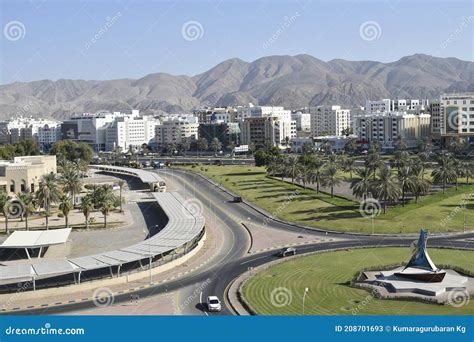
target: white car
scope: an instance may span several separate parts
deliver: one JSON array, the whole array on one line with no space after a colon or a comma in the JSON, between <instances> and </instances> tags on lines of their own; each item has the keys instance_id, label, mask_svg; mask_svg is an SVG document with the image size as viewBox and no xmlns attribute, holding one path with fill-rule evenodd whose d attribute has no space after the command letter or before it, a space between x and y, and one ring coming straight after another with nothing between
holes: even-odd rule
<instances>
[{"instance_id":1,"label":"white car","mask_svg":"<svg viewBox=\"0 0 474 342\"><path fill-rule=\"evenodd\" d=\"M217 296L208 296L207 299L207 307L208 311L221 311L221 303Z\"/></svg>"}]
</instances>

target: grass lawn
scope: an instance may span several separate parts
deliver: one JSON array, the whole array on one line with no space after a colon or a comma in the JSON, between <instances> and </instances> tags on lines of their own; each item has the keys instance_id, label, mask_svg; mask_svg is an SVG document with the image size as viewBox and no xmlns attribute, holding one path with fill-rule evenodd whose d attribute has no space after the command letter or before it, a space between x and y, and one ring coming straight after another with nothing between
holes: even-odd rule
<instances>
[{"instance_id":1,"label":"grass lawn","mask_svg":"<svg viewBox=\"0 0 474 342\"><path fill-rule=\"evenodd\" d=\"M448 305L429 304L420 302L376 299L367 291L350 287L345 284L352 279L355 273L366 267L387 265L408 260L410 253L409 248L373 248L369 249L358 249L317 254L299 258L281 263L264 270L257 274L246 283L242 290L246 301L259 315L302 315L302 297L305 287L309 288L305 303L305 315L351 315L355 314L364 315L471 315L474 311L474 299L469 300L468 304L458 308ZM440 249L430 249L430 255L435 263L456 265L474 271L474 251L467 251ZM280 298L276 297L278 293L282 294ZM284 303L289 304L280 307Z\"/></svg>"},{"instance_id":2,"label":"grass lawn","mask_svg":"<svg viewBox=\"0 0 474 342\"><path fill-rule=\"evenodd\" d=\"M326 193L317 193L313 190L268 178L263 167L241 166L197 166L193 168L187 166L182 168L198 172L222 184L229 189L278 217L282 219L311 227L342 231L372 233L372 220L361 216L358 202L336 197L332 198ZM474 229L474 185L462 185L457 192L454 188L447 190L446 194L438 193L421 198L417 204L413 202L402 207L389 208L386 214L382 213L374 219L374 231L381 234L386 233L417 233L423 226L432 232L462 231L465 217L467 229ZM464 198L470 195L471 199L466 205L463 211L460 206ZM295 190L300 193L295 195Z\"/></svg>"}]
</instances>

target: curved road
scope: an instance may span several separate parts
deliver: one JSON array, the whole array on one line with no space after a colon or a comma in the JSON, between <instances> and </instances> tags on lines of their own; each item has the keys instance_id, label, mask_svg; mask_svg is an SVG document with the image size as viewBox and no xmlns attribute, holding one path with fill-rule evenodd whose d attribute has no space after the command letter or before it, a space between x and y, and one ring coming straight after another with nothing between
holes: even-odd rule
<instances>
[{"instance_id":1,"label":"curved road","mask_svg":"<svg viewBox=\"0 0 474 342\"><path fill-rule=\"evenodd\" d=\"M406 246L414 240L413 236L400 237L394 236L375 236L329 233L304 229L273 220L268 221L264 215L244 203L232 203L230 195L196 174L172 170L159 170L160 175L180 185L180 191L186 196L193 196L200 200L203 204L205 212L212 214L214 223L220 225L224 236L223 247L207 266L175 280L139 291L140 298L158 295L175 291L179 291L181 300L185 298L185 302L179 303L181 313L187 315L208 314L201 304L208 295L216 295L223 301L222 311L210 315L229 315L233 313L226 302L226 290L233 280L251 267L256 267L274 260L278 258L274 250L251 255L247 255L250 241L248 231L240 224L249 220L255 222L268 222L267 228L312 234L316 237L343 237L345 241L309 244L298 247L298 254L342 248L354 248L368 246ZM434 236L430 238L430 246L474 249L474 238L474 232L453 236ZM94 304L90 302L82 302L69 305L28 311L15 312L15 314L58 314L66 312L94 308ZM116 295L113 303L130 302L130 294ZM199 295L195 292L199 288Z\"/></svg>"}]
</instances>

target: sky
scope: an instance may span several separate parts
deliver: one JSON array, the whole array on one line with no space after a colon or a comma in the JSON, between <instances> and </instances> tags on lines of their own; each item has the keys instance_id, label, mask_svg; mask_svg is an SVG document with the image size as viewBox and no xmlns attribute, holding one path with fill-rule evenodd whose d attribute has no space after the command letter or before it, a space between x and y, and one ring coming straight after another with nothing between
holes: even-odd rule
<instances>
[{"instance_id":1,"label":"sky","mask_svg":"<svg viewBox=\"0 0 474 342\"><path fill-rule=\"evenodd\" d=\"M47 79L81 79L92 80L130 78L139 78L151 73L164 72L174 74L196 75L229 58L239 58L245 61L252 61L264 56L309 54L324 61L339 58L350 60L373 60L385 62L395 61L404 56L421 53L442 57L454 57L473 62L474 50L474 1L413 1L391 0L369 1L247 1L203 0L199 1L105 0L0 0L0 84Z\"/></svg>"}]
</instances>

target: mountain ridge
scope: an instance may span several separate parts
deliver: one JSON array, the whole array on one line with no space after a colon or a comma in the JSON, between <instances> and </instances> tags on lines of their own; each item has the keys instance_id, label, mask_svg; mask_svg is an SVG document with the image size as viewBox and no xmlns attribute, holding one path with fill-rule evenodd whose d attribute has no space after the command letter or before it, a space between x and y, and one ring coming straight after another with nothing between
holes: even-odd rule
<instances>
[{"instance_id":1,"label":"mountain ridge","mask_svg":"<svg viewBox=\"0 0 474 342\"><path fill-rule=\"evenodd\" d=\"M125 78L110 80L76 80L66 79L17 82L0 86L0 119L16 115L49 117L63 119L74 113L95 112L100 110L123 111L138 109L144 112L157 114L165 112L187 112L196 107L207 105L244 105L250 102L262 105L281 105L291 109L310 105L339 104L346 106L364 105L366 99L397 98L434 98L445 92L474 91L474 62L461 60L453 57L443 58L420 54L403 57L396 61L386 63L374 61L350 61L336 58L326 62L309 55L301 54L296 56L280 55L263 57L249 63L238 58L227 59L202 73L192 76L171 74L159 72L149 74L137 79Z\"/></svg>"}]
</instances>

